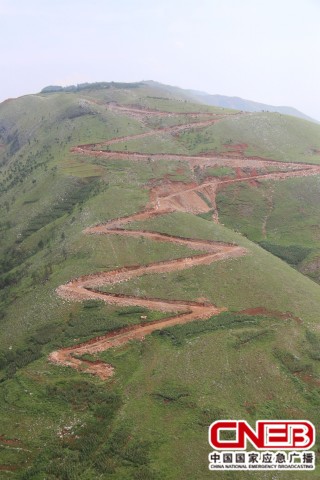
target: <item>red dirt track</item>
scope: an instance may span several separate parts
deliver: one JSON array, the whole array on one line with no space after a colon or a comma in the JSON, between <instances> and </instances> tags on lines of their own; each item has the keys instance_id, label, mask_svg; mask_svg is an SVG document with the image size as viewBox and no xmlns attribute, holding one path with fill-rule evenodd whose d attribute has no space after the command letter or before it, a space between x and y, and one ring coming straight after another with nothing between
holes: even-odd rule
<instances>
[{"instance_id":1,"label":"red dirt track","mask_svg":"<svg viewBox=\"0 0 320 480\"><path fill-rule=\"evenodd\" d=\"M239 257L246 253L245 249L235 245L189 238L184 238L142 230L126 230L123 226L134 221L143 220L177 211L196 213L203 213L213 211L212 218L218 224L218 213L215 200L216 192L225 186L239 182L258 182L262 180L284 180L288 178L320 174L320 166L300 163L287 163L263 159L258 157L245 157L243 153L247 145L243 144L229 146L229 153L221 155L216 154L196 156L165 154L145 154L130 152L116 152L101 150L102 146L108 146L121 141L147 137L163 131L174 134L195 127L199 128L214 124L231 115L204 114L197 112L182 115L192 117L195 122L156 130L129 137L121 137L97 144L81 145L72 149L72 153L120 159L143 160L179 159L187 162L191 168L223 165L235 168L237 178L206 178L201 184L165 181L159 185L150 187L150 203L145 210L127 217L112 220L105 224L87 228L84 234L117 235L135 237L143 237L153 241L179 244L203 252L186 258L157 262L144 266L123 267L112 271L83 276L57 288L57 295L71 301L81 301L91 299L98 299L110 304L122 306L139 306L154 310L173 313L171 317L155 322L147 322L118 330L77 345L61 349L50 354L49 360L57 364L68 366L96 375L105 380L113 374L113 367L101 361L91 362L78 358L86 353L93 354L124 344L133 339L142 339L155 330L200 319L206 319L227 309L218 307L206 302L194 302L137 297L126 295L104 293L96 289L100 286L114 284L147 274L172 272L189 268L199 265L208 265L214 262ZM109 104L108 108L141 118L154 115L165 116L174 116L179 114ZM271 167L280 167L281 171L257 174L257 169ZM241 170L246 166L246 174ZM200 122L195 121L201 116ZM208 120L202 120L207 116Z\"/></svg>"},{"instance_id":2,"label":"red dirt track","mask_svg":"<svg viewBox=\"0 0 320 480\"><path fill-rule=\"evenodd\" d=\"M209 303L136 297L127 295L103 293L96 290L100 285L113 284L146 274L157 273L164 273L186 269L198 265L207 265L215 261L236 257L245 254L245 250L240 247L217 242L188 239L139 230L125 230L118 228L114 228L114 220L107 224L89 228L84 233L93 234L106 234L143 237L156 241L181 244L206 253L178 259L152 263L146 266L123 267L112 271L99 273L80 277L57 289L58 295L68 300L81 301L88 299L98 299L110 304L122 306L141 306L153 310L172 312L173 316L160 321L141 324L119 330L91 340L79 345L62 349L50 354L50 360L56 363L81 369L89 373L94 373L105 379L111 376L113 372L112 367L102 362L85 362L77 357L87 353L96 353L128 342L133 339L142 339L153 331L173 325L184 323L198 319L204 319L219 313L225 309L217 307ZM156 214L164 214L168 211L156 211L143 212L147 217ZM127 223L138 216L134 215L117 221Z\"/></svg>"}]
</instances>

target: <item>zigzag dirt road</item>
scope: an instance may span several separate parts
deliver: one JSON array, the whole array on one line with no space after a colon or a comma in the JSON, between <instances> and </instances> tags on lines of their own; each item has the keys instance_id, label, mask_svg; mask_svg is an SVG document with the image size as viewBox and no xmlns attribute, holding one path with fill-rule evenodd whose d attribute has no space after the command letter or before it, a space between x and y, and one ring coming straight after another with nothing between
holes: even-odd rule
<instances>
[{"instance_id":1,"label":"zigzag dirt road","mask_svg":"<svg viewBox=\"0 0 320 480\"><path fill-rule=\"evenodd\" d=\"M147 322L124 328L90 340L81 344L61 349L51 353L48 359L54 363L79 369L85 372L97 375L104 380L113 375L113 367L101 361L91 362L80 358L84 353L94 354L123 344L133 339L141 340L153 331L173 325L186 323L198 319L204 320L225 310L207 302L191 302L176 300L170 301L157 298L146 298L117 294L104 293L98 290L98 286L117 283L146 274L170 272L190 268L199 265L208 265L214 262L234 258L245 255L245 249L238 246L224 243L177 237L144 230L127 230L123 227L131 222L167 214L176 211L185 211L195 213L212 212L213 221L218 222L218 213L215 200L217 191L227 185L239 182L258 182L262 180L284 180L288 178L320 174L320 166L310 164L278 162L257 157L246 157L242 155L205 155L197 156L162 154L143 154L136 152L116 152L101 150L104 146L108 147L121 141L147 137L163 132L174 134L192 128L203 128L224 119L229 115L205 114L198 112L191 112L183 115L193 118L194 122L154 130L136 135L115 138L98 144L81 145L72 149L72 153L109 158L127 158L134 161L144 161L151 158L155 160L178 158L188 163L190 168L223 165L231 166L236 169L237 178L207 178L200 185L196 182L189 183L165 181L161 184L150 189L150 203L145 210L130 216L116 219L105 224L87 228L84 234L116 235L147 238L153 241L181 244L201 253L184 258L153 263L146 266L125 267L110 271L79 277L58 288L57 293L60 297L72 301L81 301L91 299L101 300L107 303L122 306L140 306L155 310L172 313L171 317L155 322ZM153 111L134 107L123 107L112 104L108 108L143 118L147 116L174 116L174 113ZM275 165L280 171L256 174L256 168L263 169ZM244 167L251 169L249 174L242 171ZM205 115L209 120L202 120ZM232 115L245 115L241 113Z\"/></svg>"}]
</instances>

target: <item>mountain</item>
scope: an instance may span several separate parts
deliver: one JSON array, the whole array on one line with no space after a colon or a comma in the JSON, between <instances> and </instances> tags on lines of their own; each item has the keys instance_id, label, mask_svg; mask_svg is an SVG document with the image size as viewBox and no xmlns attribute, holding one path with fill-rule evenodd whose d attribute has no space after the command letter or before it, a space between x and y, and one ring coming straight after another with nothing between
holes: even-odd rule
<instances>
[{"instance_id":1,"label":"mountain","mask_svg":"<svg viewBox=\"0 0 320 480\"><path fill-rule=\"evenodd\" d=\"M239 97L234 97L219 95L212 95L200 92L193 92L192 95L194 98L199 100L205 104L246 111L251 112L259 112L263 111L276 112L281 113L285 115L290 115L307 120L315 122L317 121L315 120L296 109L292 107L284 106L274 106L262 103L249 100L243 99Z\"/></svg>"},{"instance_id":2,"label":"mountain","mask_svg":"<svg viewBox=\"0 0 320 480\"><path fill-rule=\"evenodd\" d=\"M305 120L273 112L244 112L201 104L178 92L153 84L103 82L63 88L57 86L0 104L0 286L0 469L2 478L67 480L180 479L221 479L221 472L208 470L208 426L217 419L244 419L254 428L257 419L304 419L320 425L320 345L319 322L320 300L320 125ZM225 472L227 479L248 479L247 471ZM272 480L276 472L255 471L255 479ZM282 480L292 479L292 471L281 471ZM306 472L295 470L294 479L303 480ZM312 451L319 452L318 439ZM310 477L319 476L319 466Z\"/></svg>"},{"instance_id":3,"label":"mountain","mask_svg":"<svg viewBox=\"0 0 320 480\"><path fill-rule=\"evenodd\" d=\"M194 90L184 90L177 87L166 86L153 81L145 82L151 85L154 84L168 89L168 90L176 93L185 94L187 98L205 104L225 108L245 111L250 112L261 112L265 111L270 112L276 112L297 117L300 118L317 123L319 122L296 109L288 106L275 106L240 98L235 96L213 95L205 92Z\"/></svg>"}]
</instances>

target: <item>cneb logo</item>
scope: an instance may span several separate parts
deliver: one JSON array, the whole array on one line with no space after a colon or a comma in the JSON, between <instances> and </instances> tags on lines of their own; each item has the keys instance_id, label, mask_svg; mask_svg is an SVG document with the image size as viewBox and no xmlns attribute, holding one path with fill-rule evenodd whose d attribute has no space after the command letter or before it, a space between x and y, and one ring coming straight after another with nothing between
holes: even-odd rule
<instances>
[{"instance_id":1,"label":"cneb logo","mask_svg":"<svg viewBox=\"0 0 320 480\"><path fill-rule=\"evenodd\" d=\"M256 430L252 429L246 421L242 420L220 420L212 423L209 428L209 443L214 449L221 450L227 449L230 450L246 450L247 440L258 450L268 449L269 450L306 450L311 448L315 442L315 428L311 422L304 420L300 421L294 420L290 421L286 420L260 420L256 422ZM222 439L222 432L231 432L234 439L230 440Z\"/></svg>"}]
</instances>

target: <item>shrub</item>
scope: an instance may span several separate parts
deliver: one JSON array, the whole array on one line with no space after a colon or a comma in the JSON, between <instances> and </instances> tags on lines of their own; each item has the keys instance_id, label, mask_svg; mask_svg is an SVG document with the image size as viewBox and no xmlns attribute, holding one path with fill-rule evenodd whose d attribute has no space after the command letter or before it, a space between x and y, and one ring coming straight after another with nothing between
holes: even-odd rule
<instances>
[{"instance_id":1,"label":"shrub","mask_svg":"<svg viewBox=\"0 0 320 480\"><path fill-rule=\"evenodd\" d=\"M306 258L312 251L312 249L298 245L293 245L285 246L274 244L264 241L258 243L260 246L269 252L285 261L291 265L296 266Z\"/></svg>"},{"instance_id":2,"label":"shrub","mask_svg":"<svg viewBox=\"0 0 320 480\"><path fill-rule=\"evenodd\" d=\"M185 325L177 325L164 329L155 331L152 335L156 335L162 338L168 338L176 345L181 345L188 337L217 330L217 329L236 328L252 325L256 325L264 317L256 317L248 315L243 315L230 312L224 312L219 315L214 316L205 321L196 321L184 324Z\"/></svg>"}]
</instances>

